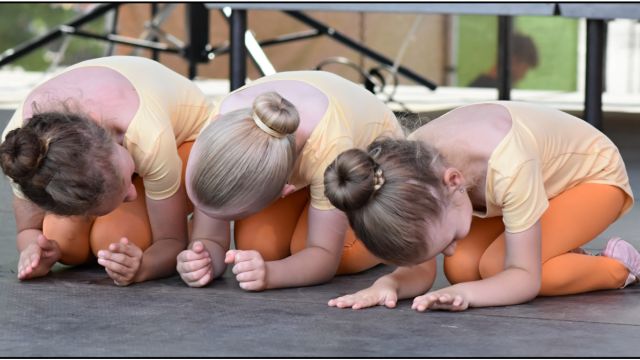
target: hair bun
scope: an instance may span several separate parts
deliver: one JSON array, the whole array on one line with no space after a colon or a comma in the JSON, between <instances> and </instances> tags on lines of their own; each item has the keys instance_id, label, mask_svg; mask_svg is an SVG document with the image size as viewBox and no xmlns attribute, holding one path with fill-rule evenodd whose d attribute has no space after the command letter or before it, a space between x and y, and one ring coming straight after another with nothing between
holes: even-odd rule
<instances>
[{"instance_id":1,"label":"hair bun","mask_svg":"<svg viewBox=\"0 0 640 360\"><path fill-rule=\"evenodd\" d=\"M0 146L0 165L4 173L18 183L30 178L34 175L40 166L46 155L47 149L47 145L34 131L29 128L18 128L9 132L6 137L4 142Z\"/></svg>"},{"instance_id":2,"label":"hair bun","mask_svg":"<svg viewBox=\"0 0 640 360\"><path fill-rule=\"evenodd\" d=\"M284 98L276 92L271 91L262 94L256 97L253 103L253 112L267 127L280 134L287 135L295 132L299 125L299 114L296 108L291 102Z\"/></svg>"},{"instance_id":3,"label":"hair bun","mask_svg":"<svg viewBox=\"0 0 640 360\"><path fill-rule=\"evenodd\" d=\"M359 149L351 149L341 153L327 169L324 174L325 195L335 207L343 211L356 210L365 206L371 198L375 191L374 184L375 169L379 166L367 152Z\"/></svg>"}]
</instances>

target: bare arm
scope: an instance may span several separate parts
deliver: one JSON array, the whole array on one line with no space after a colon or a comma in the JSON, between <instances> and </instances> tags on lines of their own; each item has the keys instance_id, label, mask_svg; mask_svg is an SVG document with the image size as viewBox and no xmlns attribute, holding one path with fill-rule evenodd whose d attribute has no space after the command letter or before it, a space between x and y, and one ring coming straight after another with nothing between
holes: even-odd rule
<instances>
[{"instance_id":1,"label":"bare arm","mask_svg":"<svg viewBox=\"0 0 640 360\"><path fill-rule=\"evenodd\" d=\"M390 274L384 276L378 279L374 284L384 284L394 289L398 295L398 299L404 299L414 297L427 291L432 287L436 276L436 259L435 258L420 264L408 267L399 267Z\"/></svg>"},{"instance_id":2,"label":"bare arm","mask_svg":"<svg viewBox=\"0 0 640 360\"><path fill-rule=\"evenodd\" d=\"M539 221L530 228L520 233L505 233L506 242L505 247L506 251L505 258L505 270L489 278L473 282L459 284L462 290L470 294L470 305L476 307L510 305L526 302L536 297L540 288L541 276L541 238L540 225Z\"/></svg>"},{"instance_id":3,"label":"bare arm","mask_svg":"<svg viewBox=\"0 0 640 360\"><path fill-rule=\"evenodd\" d=\"M266 262L266 281L268 289L312 285L326 282L333 278L338 267L343 250L344 238L348 225L348 221L344 213L336 209L328 210L319 210L311 206L309 210L307 242L306 248L282 260Z\"/></svg>"},{"instance_id":4,"label":"bare arm","mask_svg":"<svg viewBox=\"0 0 640 360\"><path fill-rule=\"evenodd\" d=\"M224 262L225 253L230 248L230 225L229 221L221 220L210 217L196 208L194 212L192 233L191 234L190 247L197 241L201 241L211 258L213 266L213 279L218 277L226 270L226 265Z\"/></svg>"},{"instance_id":5,"label":"bare arm","mask_svg":"<svg viewBox=\"0 0 640 360\"><path fill-rule=\"evenodd\" d=\"M42 231L44 216L44 211L31 202L14 196L13 203L17 232L17 248L20 254L18 264L18 277L21 281L46 275L54 264L60 259L61 255L60 249L57 242L45 238Z\"/></svg>"},{"instance_id":6,"label":"bare arm","mask_svg":"<svg viewBox=\"0 0 640 360\"><path fill-rule=\"evenodd\" d=\"M225 254L230 245L230 227L228 221L220 220L209 216L196 207L194 213L192 222L191 241L187 250L183 250L177 257L177 269L183 281L191 287L202 287L208 284L223 273L226 269L226 265L224 261Z\"/></svg>"},{"instance_id":7,"label":"bare arm","mask_svg":"<svg viewBox=\"0 0 640 360\"><path fill-rule=\"evenodd\" d=\"M505 270L491 277L476 281L461 283L427 294L416 299L414 305L417 310L422 311L428 308L455 310L464 310L467 306L478 307L512 305L526 302L536 297L541 285L541 238L540 221L521 233L506 233L506 241ZM455 297L460 300L453 304Z\"/></svg>"},{"instance_id":8,"label":"bare arm","mask_svg":"<svg viewBox=\"0 0 640 360\"><path fill-rule=\"evenodd\" d=\"M378 279L369 287L355 293L331 299L327 305L343 308L361 309L377 305L383 305L390 308L395 307L398 299L404 299L413 297L417 295L422 294L431 288L434 282L436 274L436 261L435 258L417 265L408 267L399 267L393 272Z\"/></svg>"},{"instance_id":9,"label":"bare arm","mask_svg":"<svg viewBox=\"0 0 640 360\"><path fill-rule=\"evenodd\" d=\"M148 280L169 276L174 273L176 265L176 258L179 252L183 250L187 244L187 220L186 197L184 189L181 186L176 193L167 199L159 200L146 199L147 208L153 237L151 246L143 252L140 267L135 275L134 282L142 282Z\"/></svg>"},{"instance_id":10,"label":"bare arm","mask_svg":"<svg viewBox=\"0 0 640 360\"><path fill-rule=\"evenodd\" d=\"M42 228L45 212L37 206L31 202L14 196L13 199L13 207L16 221L17 239L17 248L20 253L29 245L36 242L37 237L42 234Z\"/></svg>"}]
</instances>

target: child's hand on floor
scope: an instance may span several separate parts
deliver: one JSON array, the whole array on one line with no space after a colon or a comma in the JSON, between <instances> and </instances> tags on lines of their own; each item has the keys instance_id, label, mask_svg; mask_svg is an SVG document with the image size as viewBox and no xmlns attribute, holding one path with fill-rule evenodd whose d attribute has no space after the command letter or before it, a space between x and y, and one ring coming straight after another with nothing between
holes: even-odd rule
<instances>
[{"instance_id":1,"label":"child's hand on floor","mask_svg":"<svg viewBox=\"0 0 640 360\"><path fill-rule=\"evenodd\" d=\"M213 279L213 266L210 254L205 248L202 242L196 241L192 244L191 248L180 252L177 258L177 264L176 268L182 279L189 287L202 287L210 283Z\"/></svg>"},{"instance_id":2,"label":"child's hand on floor","mask_svg":"<svg viewBox=\"0 0 640 360\"><path fill-rule=\"evenodd\" d=\"M378 281L370 287L357 292L356 293L347 295L332 299L328 303L329 306L334 306L340 308L345 308L360 309L379 305L383 305L389 308L394 308L397 303L398 295L396 290L397 289L387 284Z\"/></svg>"},{"instance_id":3,"label":"child's hand on floor","mask_svg":"<svg viewBox=\"0 0 640 360\"><path fill-rule=\"evenodd\" d=\"M266 289L266 265L260 253L254 250L242 251L244 250L228 250L224 259L226 264L235 264L232 269L232 271L235 275L240 287L245 290L252 291L260 291Z\"/></svg>"},{"instance_id":4,"label":"child's hand on floor","mask_svg":"<svg viewBox=\"0 0 640 360\"><path fill-rule=\"evenodd\" d=\"M136 244L129 243L128 239L123 237L118 243L113 243L109 245L108 250L100 250L98 253L98 263L105 267L106 272L116 285L121 286L127 286L134 282L135 276L141 264L143 252Z\"/></svg>"},{"instance_id":5,"label":"child's hand on floor","mask_svg":"<svg viewBox=\"0 0 640 360\"><path fill-rule=\"evenodd\" d=\"M25 280L46 275L54 264L60 259L61 255L60 249L57 243L44 237L41 233L37 238L36 242L29 245L21 252L18 265L18 280Z\"/></svg>"},{"instance_id":6,"label":"child's hand on floor","mask_svg":"<svg viewBox=\"0 0 640 360\"><path fill-rule=\"evenodd\" d=\"M448 287L443 289L428 293L415 298L412 305L412 309L422 312L428 309L433 310L438 310L461 311L465 310L469 307L469 302L465 294L457 291L452 287Z\"/></svg>"}]
</instances>

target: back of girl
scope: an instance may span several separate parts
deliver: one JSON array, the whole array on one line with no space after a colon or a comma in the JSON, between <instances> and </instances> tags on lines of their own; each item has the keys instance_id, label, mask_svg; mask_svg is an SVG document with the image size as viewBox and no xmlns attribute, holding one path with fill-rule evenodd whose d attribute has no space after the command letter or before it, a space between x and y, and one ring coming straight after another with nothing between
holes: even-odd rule
<instances>
[{"instance_id":1,"label":"back of girl","mask_svg":"<svg viewBox=\"0 0 640 360\"><path fill-rule=\"evenodd\" d=\"M619 238L610 239L600 256L590 256L581 248L629 210L633 203L633 196L623 161L615 145L601 132L577 118L557 110L516 102L494 102L486 104L475 104L451 111L410 135L407 140L375 141L366 151L352 150L342 153L326 171L327 195L336 206L345 210L356 233L373 253L383 259L401 266L393 273L378 280L368 289L329 301L330 306L359 308L381 304L394 307L398 298L416 297L412 307L417 310L442 309L458 311L471 307L507 305L525 302L539 295L567 295L596 290L621 288L638 281L640 274L640 254L630 244ZM435 277L435 257L439 252L445 255L444 271L452 286L428 293ZM373 183L377 188L359 202L352 199L352 190Z\"/></svg>"},{"instance_id":2,"label":"back of girl","mask_svg":"<svg viewBox=\"0 0 640 360\"><path fill-rule=\"evenodd\" d=\"M183 168L195 137L208 119L211 109L203 93L192 82L154 61L140 57L116 56L88 60L74 65L35 88L15 112L3 134L3 142L0 146L3 170L12 180L20 255L18 278L24 280L45 275L54 263L81 264L95 256L116 284L125 285L169 275L175 270L175 257L185 246L187 238L186 214L189 210L182 179Z\"/></svg>"},{"instance_id":3,"label":"back of girl","mask_svg":"<svg viewBox=\"0 0 640 360\"><path fill-rule=\"evenodd\" d=\"M256 290L316 284L329 280L337 273L353 273L372 267L380 261L368 252L349 230L344 214L333 207L324 194L323 171L339 152L352 148L363 148L379 136L398 138L403 136L402 130L393 113L377 98L362 87L333 74L319 71L296 71L279 73L261 78L225 97L215 112L217 117L203 131L196 142L187 173L187 190L196 207L191 248L180 255L178 268L185 282L191 286L205 285L224 271L225 264L234 264L234 271L241 287L247 290ZM235 250L229 251L228 223L235 219Z\"/></svg>"}]
</instances>

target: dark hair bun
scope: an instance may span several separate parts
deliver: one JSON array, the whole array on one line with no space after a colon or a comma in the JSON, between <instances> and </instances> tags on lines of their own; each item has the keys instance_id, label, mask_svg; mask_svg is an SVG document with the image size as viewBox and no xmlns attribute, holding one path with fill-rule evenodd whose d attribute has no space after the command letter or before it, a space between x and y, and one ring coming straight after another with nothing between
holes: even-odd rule
<instances>
[{"instance_id":1,"label":"dark hair bun","mask_svg":"<svg viewBox=\"0 0 640 360\"><path fill-rule=\"evenodd\" d=\"M324 175L325 195L335 207L343 211L356 210L365 206L371 198L374 192L374 172L377 167L377 163L373 159L367 152L359 149L351 149L341 153L325 171Z\"/></svg>"},{"instance_id":2,"label":"dark hair bun","mask_svg":"<svg viewBox=\"0 0 640 360\"><path fill-rule=\"evenodd\" d=\"M18 128L9 132L6 137L4 142L0 146L0 165L4 173L15 181L14 182L19 183L32 177L37 171L46 155L47 150L47 146L33 130L29 128Z\"/></svg>"}]
</instances>

